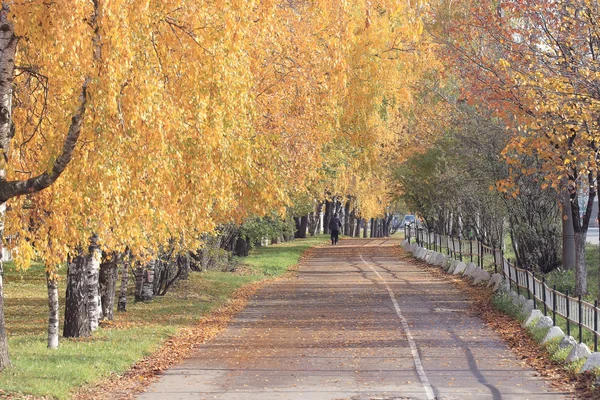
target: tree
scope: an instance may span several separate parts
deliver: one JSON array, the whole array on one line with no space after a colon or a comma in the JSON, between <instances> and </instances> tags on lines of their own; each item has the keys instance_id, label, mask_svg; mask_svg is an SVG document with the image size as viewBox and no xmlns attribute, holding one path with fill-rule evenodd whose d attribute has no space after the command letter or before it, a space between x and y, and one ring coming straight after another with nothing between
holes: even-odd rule
<instances>
[{"instance_id":1,"label":"tree","mask_svg":"<svg viewBox=\"0 0 600 400\"><path fill-rule=\"evenodd\" d=\"M591 213L591 205L596 194L597 155L597 79L593 73L597 68L597 8L595 4L570 1L555 3L542 1L526 2L477 2L463 1L454 7L440 6L436 23L447 22L438 37L446 44L446 49L466 84L465 93L471 101L477 101L494 110L514 132L506 150L507 154L525 154L539 159L546 183L569 193L576 250L576 294L586 294L585 239ZM586 200L583 211L579 205L581 192ZM519 169L519 160L514 159L513 166Z\"/></svg>"}]
</instances>

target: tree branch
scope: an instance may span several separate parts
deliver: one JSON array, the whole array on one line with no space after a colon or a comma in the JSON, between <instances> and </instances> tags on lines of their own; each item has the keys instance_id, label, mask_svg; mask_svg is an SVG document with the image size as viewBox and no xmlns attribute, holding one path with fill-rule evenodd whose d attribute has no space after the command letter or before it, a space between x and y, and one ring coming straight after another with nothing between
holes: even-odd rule
<instances>
[{"instance_id":1,"label":"tree branch","mask_svg":"<svg viewBox=\"0 0 600 400\"><path fill-rule=\"evenodd\" d=\"M51 172L46 171L39 175L29 179L16 181L4 182L0 182L0 203L4 203L11 198L25 194L38 192L47 188L55 182L64 171L73 157L74 151L78 141L80 134L87 103L87 86L90 79L86 79L83 85L79 99L79 106L72 118L70 127L67 135L65 139L62 152L54 162Z\"/></svg>"}]
</instances>

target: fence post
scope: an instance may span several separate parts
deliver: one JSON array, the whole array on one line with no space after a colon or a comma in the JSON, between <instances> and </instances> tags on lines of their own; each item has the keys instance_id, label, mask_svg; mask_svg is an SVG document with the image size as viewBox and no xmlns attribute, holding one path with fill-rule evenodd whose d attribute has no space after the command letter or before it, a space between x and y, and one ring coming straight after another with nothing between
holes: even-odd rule
<instances>
[{"instance_id":1,"label":"fence post","mask_svg":"<svg viewBox=\"0 0 600 400\"><path fill-rule=\"evenodd\" d=\"M529 272L526 268L525 271L526 276L526 281L527 295L528 299L531 299L531 296L529 278L530 277Z\"/></svg>"},{"instance_id":2,"label":"fence post","mask_svg":"<svg viewBox=\"0 0 600 400\"><path fill-rule=\"evenodd\" d=\"M556 293L556 285L553 285L553 293L552 291L553 303L552 307L553 313L553 324L555 327L556 323L556 310L557 306Z\"/></svg>"},{"instance_id":3,"label":"fence post","mask_svg":"<svg viewBox=\"0 0 600 400\"><path fill-rule=\"evenodd\" d=\"M521 293L520 292L519 273L519 272L516 266L515 265L516 282L517 290L517 294L520 296Z\"/></svg>"},{"instance_id":4,"label":"fence post","mask_svg":"<svg viewBox=\"0 0 600 400\"><path fill-rule=\"evenodd\" d=\"M569 292L567 289L566 294L566 315L567 323L567 335L571 336L570 329L570 311L569 296Z\"/></svg>"},{"instance_id":5,"label":"fence post","mask_svg":"<svg viewBox=\"0 0 600 400\"><path fill-rule=\"evenodd\" d=\"M579 337L579 343L581 343L583 342L582 331L582 299L580 294L578 297L578 317Z\"/></svg>"},{"instance_id":6,"label":"fence post","mask_svg":"<svg viewBox=\"0 0 600 400\"><path fill-rule=\"evenodd\" d=\"M434 233L434 251L437 252L437 236L435 230Z\"/></svg>"},{"instance_id":7,"label":"fence post","mask_svg":"<svg viewBox=\"0 0 600 400\"><path fill-rule=\"evenodd\" d=\"M598 306L598 300L595 300L594 303L594 325L593 323L594 329L594 352L598 352L598 333L597 335L598 327L598 314L597 310Z\"/></svg>"},{"instance_id":8,"label":"fence post","mask_svg":"<svg viewBox=\"0 0 600 400\"><path fill-rule=\"evenodd\" d=\"M459 244L459 258L461 262L463 261L462 246L462 242L460 234L459 234L458 238Z\"/></svg>"},{"instance_id":9,"label":"fence post","mask_svg":"<svg viewBox=\"0 0 600 400\"><path fill-rule=\"evenodd\" d=\"M500 253L500 266L503 271L504 268L504 252L501 248ZM498 273L497 268L496 269L496 273Z\"/></svg>"},{"instance_id":10,"label":"fence post","mask_svg":"<svg viewBox=\"0 0 600 400\"><path fill-rule=\"evenodd\" d=\"M533 291L533 295L534 309L537 309L536 294L536 289L535 274L536 273L532 272L532 277Z\"/></svg>"},{"instance_id":11,"label":"fence post","mask_svg":"<svg viewBox=\"0 0 600 400\"><path fill-rule=\"evenodd\" d=\"M509 280L509 289L512 290L512 276L510 264L510 259L507 260L508 264Z\"/></svg>"},{"instance_id":12,"label":"fence post","mask_svg":"<svg viewBox=\"0 0 600 400\"><path fill-rule=\"evenodd\" d=\"M546 296L547 288L546 286L545 275L542 280L543 287L542 285L543 295L544 311L544 315L547 316L547 294Z\"/></svg>"}]
</instances>

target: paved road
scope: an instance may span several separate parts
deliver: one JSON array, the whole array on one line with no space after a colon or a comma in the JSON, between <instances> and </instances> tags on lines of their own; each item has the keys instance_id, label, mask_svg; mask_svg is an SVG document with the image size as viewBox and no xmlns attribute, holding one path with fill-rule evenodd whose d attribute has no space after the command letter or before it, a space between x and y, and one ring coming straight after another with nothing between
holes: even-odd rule
<instances>
[{"instance_id":1,"label":"paved road","mask_svg":"<svg viewBox=\"0 0 600 400\"><path fill-rule=\"evenodd\" d=\"M587 233L586 240L587 243L598 245L599 243L599 228L589 228Z\"/></svg>"},{"instance_id":2,"label":"paved road","mask_svg":"<svg viewBox=\"0 0 600 400\"><path fill-rule=\"evenodd\" d=\"M398 261L393 248L397 240L343 240L340 245L317 248L301 264L298 277L270 284L256 294L247 307L218 338L202 346L194 357L171 369L139 399L204 399L237 400L306 399L312 400L425 399L563 399L572 397L552 391L547 383L536 377L534 371L524 367L502 341L479 319L468 312L469 302L457 289L410 263Z\"/></svg>"}]
</instances>

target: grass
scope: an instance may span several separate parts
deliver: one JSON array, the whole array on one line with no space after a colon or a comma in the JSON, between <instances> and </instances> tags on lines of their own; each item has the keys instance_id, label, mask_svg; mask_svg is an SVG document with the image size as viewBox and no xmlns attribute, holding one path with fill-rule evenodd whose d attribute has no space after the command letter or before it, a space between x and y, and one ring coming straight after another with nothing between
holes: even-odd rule
<instances>
[{"instance_id":1,"label":"grass","mask_svg":"<svg viewBox=\"0 0 600 400\"><path fill-rule=\"evenodd\" d=\"M47 309L47 296L44 271L42 265L35 265L24 272L15 270L14 264L5 264L5 317L9 340L9 349L13 366L0 373L0 398L3 391L24 393L61 399L67 399L74 388L100 379L112 373L121 374L139 360L155 351L167 338L177 333L180 328L192 326L205 314L226 302L235 290L247 284L281 275L298 262L303 251L325 241L325 235L252 250L249 257L239 260L247 265L244 274L214 271L191 274L189 280L181 282L165 296L156 298L150 303L135 303L130 299L126 313L116 313L114 322L110 327L100 327L90 339L62 339L58 350L46 349ZM62 314L64 310L64 278L59 289Z\"/></svg>"},{"instance_id":2,"label":"grass","mask_svg":"<svg viewBox=\"0 0 600 400\"><path fill-rule=\"evenodd\" d=\"M585 298L586 301L593 303L598 297L598 289L599 269L600 261L599 257L600 253L598 245L590 244L586 244L586 251L587 281L588 294ZM575 288L575 275L573 270L557 269L546 275L547 284L551 287L556 284L556 289L564 293L569 289L569 293L573 293Z\"/></svg>"}]
</instances>

